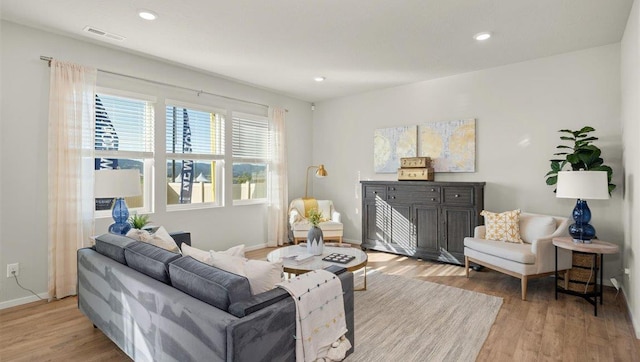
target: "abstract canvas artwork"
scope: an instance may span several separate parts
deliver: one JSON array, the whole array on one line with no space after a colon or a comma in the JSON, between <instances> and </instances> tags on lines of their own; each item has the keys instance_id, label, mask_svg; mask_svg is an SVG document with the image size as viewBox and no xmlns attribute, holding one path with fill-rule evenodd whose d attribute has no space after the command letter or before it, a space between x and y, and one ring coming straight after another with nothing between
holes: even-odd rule
<instances>
[{"instance_id":1,"label":"abstract canvas artwork","mask_svg":"<svg viewBox=\"0 0 640 362\"><path fill-rule=\"evenodd\" d=\"M475 119L469 119L467 120L458 120L454 121L426 123L419 126L419 156L431 157L433 167L435 172L475 172Z\"/></svg>"},{"instance_id":2,"label":"abstract canvas artwork","mask_svg":"<svg viewBox=\"0 0 640 362\"><path fill-rule=\"evenodd\" d=\"M396 173L400 165L400 158L405 157L415 157L417 154L417 126L405 126L403 127L383 128L375 130L374 137L374 171L377 173Z\"/></svg>"}]
</instances>

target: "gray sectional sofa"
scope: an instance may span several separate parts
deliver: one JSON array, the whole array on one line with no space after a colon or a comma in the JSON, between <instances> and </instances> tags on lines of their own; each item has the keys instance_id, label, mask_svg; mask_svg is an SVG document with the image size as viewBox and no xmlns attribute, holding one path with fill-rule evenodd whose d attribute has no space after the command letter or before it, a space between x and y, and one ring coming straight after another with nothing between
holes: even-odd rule
<instances>
[{"instance_id":1,"label":"gray sectional sofa","mask_svg":"<svg viewBox=\"0 0 640 362\"><path fill-rule=\"evenodd\" d=\"M141 361L295 361L295 305L290 296L280 287L257 295L251 295L249 283L245 278L159 248L118 235L106 234L96 238L96 246L78 250L78 307L96 326L132 359ZM342 268L332 268L342 282L349 340L354 343L353 275ZM189 242L188 233L174 236L178 243Z\"/></svg>"}]
</instances>

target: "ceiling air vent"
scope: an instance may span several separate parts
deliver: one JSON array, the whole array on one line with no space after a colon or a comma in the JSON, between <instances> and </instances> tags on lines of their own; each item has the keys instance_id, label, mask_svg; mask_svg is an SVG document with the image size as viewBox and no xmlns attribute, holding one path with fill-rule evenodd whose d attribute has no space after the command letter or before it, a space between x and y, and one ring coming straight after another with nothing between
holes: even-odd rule
<instances>
[{"instance_id":1,"label":"ceiling air vent","mask_svg":"<svg viewBox=\"0 0 640 362\"><path fill-rule=\"evenodd\" d=\"M126 39L124 36L119 35L112 33L107 32L90 26L86 26L83 30L84 31L91 34L101 37L109 38L109 39L118 41L122 41Z\"/></svg>"}]
</instances>

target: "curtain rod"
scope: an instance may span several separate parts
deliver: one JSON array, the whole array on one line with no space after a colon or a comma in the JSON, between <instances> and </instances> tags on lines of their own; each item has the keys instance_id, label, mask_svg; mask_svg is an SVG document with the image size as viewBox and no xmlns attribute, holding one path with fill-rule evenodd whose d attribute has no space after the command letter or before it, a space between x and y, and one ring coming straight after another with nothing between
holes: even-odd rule
<instances>
[{"instance_id":1,"label":"curtain rod","mask_svg":"<svg viewBox=\"0 0 640 362\"><path fill-rule=\"evenodd\" d=\"M166 83L148 79L130 75L101 69L97 69L97 71L108 74L115 75L146 82L158 85L170 87L183 90L195 92L198 96L201 94L205 94L226 99L260 106L265 107L270 107L268 105L227 96L222 95L202 90L195 89L177 85ZM46 56L40 56L40 60L47 61L49 66L51 65L52 57ZM285 112L288 112L288 109L285 109Z\"/></svg>"}]
</instances>

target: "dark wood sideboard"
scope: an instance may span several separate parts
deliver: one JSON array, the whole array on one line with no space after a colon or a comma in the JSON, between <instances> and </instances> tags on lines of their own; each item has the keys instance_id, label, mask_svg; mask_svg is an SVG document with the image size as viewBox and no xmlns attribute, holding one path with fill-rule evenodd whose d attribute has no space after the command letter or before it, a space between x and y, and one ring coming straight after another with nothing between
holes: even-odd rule
<instances>
[{"instance_id":1,"label":"dark wood sideboard","mask_svg":"<svg viewBox=\"0 0 640 362\"><path fill-rule=\"evenodd\" d=\"M370 249L455 264L464 264L464 238L473 235L474 228L484 222L480 214L484 207L484 182L441 182L419 181L362 181L362 249Z\"/></svg>"}]
</instances>

